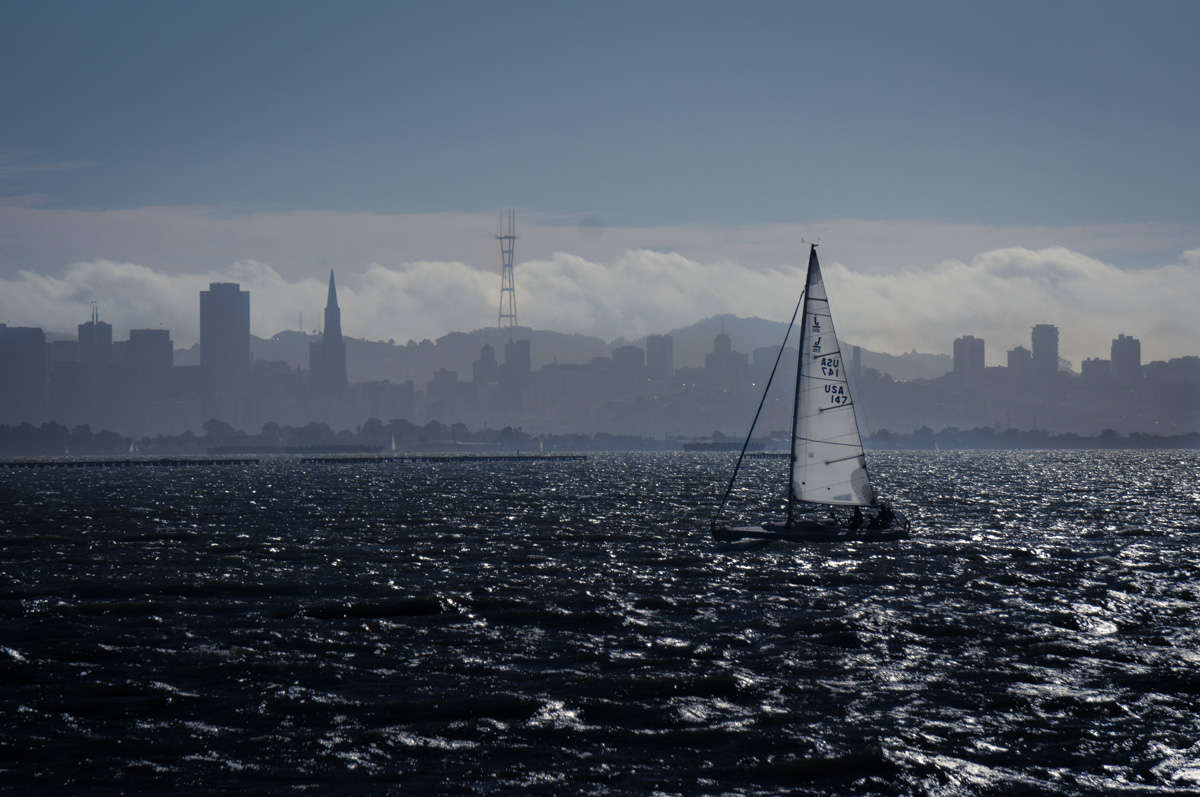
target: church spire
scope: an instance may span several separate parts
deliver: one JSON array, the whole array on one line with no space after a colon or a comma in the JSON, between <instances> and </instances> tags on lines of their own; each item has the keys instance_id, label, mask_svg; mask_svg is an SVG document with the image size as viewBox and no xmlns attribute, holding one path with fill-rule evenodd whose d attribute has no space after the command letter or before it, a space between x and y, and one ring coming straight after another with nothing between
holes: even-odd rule
<instances>
[{"instance_id":1,"label":"church spire","mask_svg":"<svg viewBox=\"0 0 1200 797\"><path fill-rule=\"evenodd\" d=\"M329 282L327 302L327 308L338 308L334 272L331 268Z\"/></svg>"},{"instance_id":2,"label":"church spire","mask_svg":"<svg viewBox=\"0 0 1200 797\"><path fill-rule=\"evenodd\" d=\"M318 419L333 425L344 424L348 385L345 342L342 335L341 314L337 299L334 272L330 271L327 305L324 311L324 334L310 345L310 377Z\"/></svg>"}]
</instances>

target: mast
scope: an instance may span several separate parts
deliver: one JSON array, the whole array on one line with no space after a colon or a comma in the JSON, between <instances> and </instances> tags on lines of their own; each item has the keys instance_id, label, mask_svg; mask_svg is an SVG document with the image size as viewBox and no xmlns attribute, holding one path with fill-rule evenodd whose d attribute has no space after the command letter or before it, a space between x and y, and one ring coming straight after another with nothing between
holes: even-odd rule
<instances>
[{"instance_id":1,"label":"mast","mask_svg":"<svg viewBox=\"0 0 1200 797\"><path fill-rule=\"evenodd\" d=\"M807 271L803 297L803 309L801 315L801 328L798 343L798 353L793 405L791 433L789 443L789 467L787 485L787 502L786 525L792 526L795 500L794 473L796 466L796 438L801 382L802 366L807 336L806 323L809 299L809 282L811 278L813 262L816 258L815 251L817 244L811 244L809 265Z\"/></svg>"}]
</instances>

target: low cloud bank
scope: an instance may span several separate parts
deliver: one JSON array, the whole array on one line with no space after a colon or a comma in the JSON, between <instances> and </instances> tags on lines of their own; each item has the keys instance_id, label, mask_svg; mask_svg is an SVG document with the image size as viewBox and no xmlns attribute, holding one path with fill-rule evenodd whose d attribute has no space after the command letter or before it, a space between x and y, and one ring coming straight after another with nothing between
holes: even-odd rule
<instances>
[{"instance_id":1,"label":"low cloud bank","mask_svg":"<svg viewBox=\"0 0 1200 797\"><path fill-rule=\"evenodd\" d=\"M1061 247L994 249L965 261L951 259L889 273L854 271L831 258L823 263L836 321L843 338L877 351L950 352L954 338L967 334L986 339L989 365L1003 364L1005 350L1028 343L1032 325L1049 322L1060 327L1060 352L1077 365L1085 356L1107 357L1110 341L1120 332L1142 339L1144 360L1199 354L1200 318L1192 306L1200 291L1200 249L1184 252L1175 263L1129 271ZM563 252L516 266L517 311L522 326L593 335L609 340L667 331L719 313L787 320L803 283L802 267L752 268L728 261L700 262L678 254L633 249L605 264ZM119 340L132 328L169 328L177 346L188 346L198 338L198 293L212 282L239 282L251 295L253 333L266 338L284 329L317 328L326 295L326 278L288 279L269 264L246 259L206 273L164 274L138 264L98 260L71 264L59 277L23 271L0 282L0 320L15 326L41 326L49 332L69 333L89 318L93 299ZM338 290L345 334L377 340L434 339L450 331L475 329L497 323L500 275L458 262L419 261L393 266L372 264L357 272L337 270Z\"/></svg>"}]
</instances>

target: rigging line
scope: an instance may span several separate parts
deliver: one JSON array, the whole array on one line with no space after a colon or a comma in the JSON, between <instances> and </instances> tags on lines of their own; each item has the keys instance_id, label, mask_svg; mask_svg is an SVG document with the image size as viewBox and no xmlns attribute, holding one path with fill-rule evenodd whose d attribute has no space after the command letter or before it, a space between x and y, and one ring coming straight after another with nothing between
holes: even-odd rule
<instances>
[{"instance_id":1,"label":"rigging line","mask_svg":"<svg viewBox=\"0 0 1200 797\"><path fill-rule=\"evenodd\" d=\"M772 383L800 308L804 301L805 291L802 291L769 376L766 384L757 410L736 462L731 478L719 505L710 522L710 532L715 531L718 519L726 504L735 482L738 471L743 460L752 435L764 405L770 387ZM789 441L789 448L793 445ZM794 457L794 450L790 455Z\"/></svg>"},{"instance_id":2,"label":"rigging line","mask_svg":"<svg viewBox=\"0 0 1200 797\"><path fill-rule=\"evenodd\" d=\"M852 406L854 402L851 400L842 404L833 406L826 407L822 407L818 408L818 413L822 413L826 411L840 409Z\"/></svg>"}]
</instances>

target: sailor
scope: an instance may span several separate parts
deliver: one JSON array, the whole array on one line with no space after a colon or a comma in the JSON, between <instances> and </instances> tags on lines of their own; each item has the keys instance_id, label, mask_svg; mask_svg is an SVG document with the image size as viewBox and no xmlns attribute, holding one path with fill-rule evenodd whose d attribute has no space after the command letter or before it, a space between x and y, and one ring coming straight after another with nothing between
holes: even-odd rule
<instances>
[{"instance_id":1,"label":"sailor","mask_svg":"<svg viewBox=\"0 0 1200 797\"><path fill-rule=\"evenodd\" d=\"M852 530L857 530L862 526L863 520L863 515L859 506L855 506L853 514L848 523L847 527Z\"/></svg>"},{"instance_id":2,"label":"sailor","mask_svg":"<svg viewBox=\"0 0 1200 797\"><path fill-rule=\"evenodd\" d=\"M872 521L871 525L876 528L885 528L889 526L894 516L891 510L885 503L881 501L878 507L878 512L876 516Z\"/></svg>"}]
</instances>

